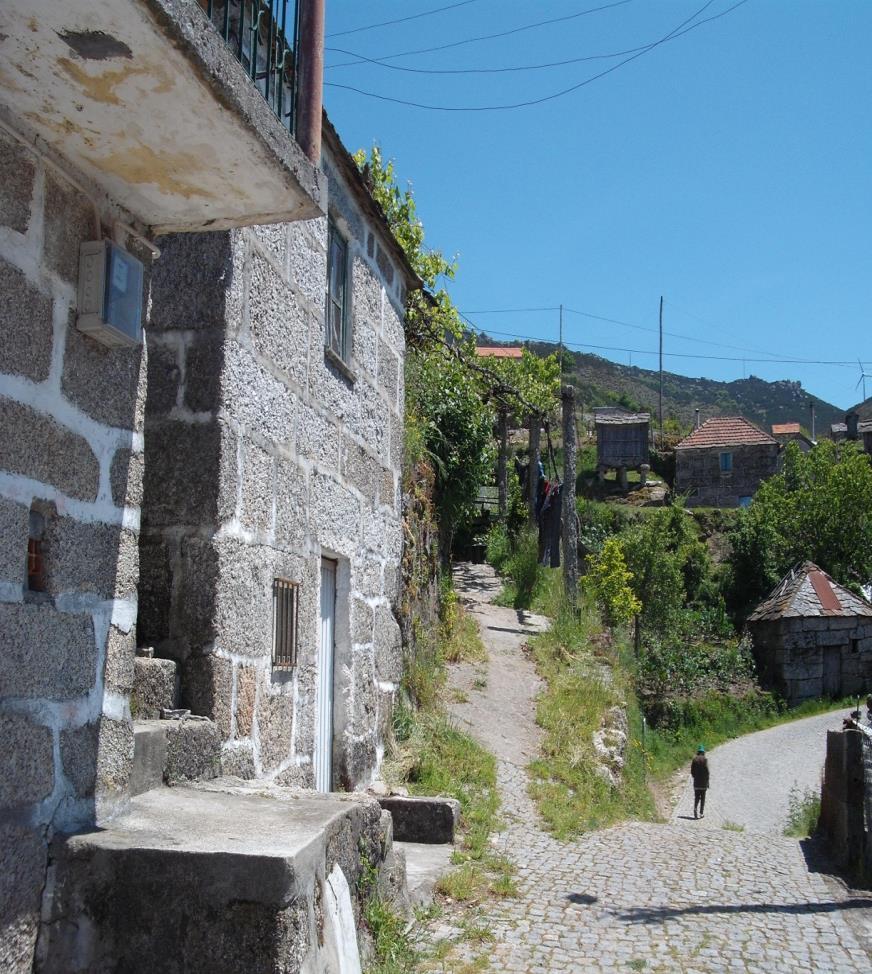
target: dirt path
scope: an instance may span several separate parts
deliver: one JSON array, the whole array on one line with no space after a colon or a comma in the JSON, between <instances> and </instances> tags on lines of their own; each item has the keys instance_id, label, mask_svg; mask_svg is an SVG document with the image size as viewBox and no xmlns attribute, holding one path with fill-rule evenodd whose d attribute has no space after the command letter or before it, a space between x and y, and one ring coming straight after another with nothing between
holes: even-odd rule
<instances>
[{"instance_id":1,"label":"dirt path","mask_svg":"<svg viewBox=\"0 0 872 974\"><path fill-rule=\"evenodd\" d=\"M722 828L725 822L740 825L747 831L782 833L788 817L790 790L818 792L826 751L826 730L841 730L843 717L849 713L849 707L841 710L796 721L745 736L713 749L708 755L711 774L711 786L707 799L705 819L693 823L693 788L687 774L671 819L677 824L690 822L690 827Z\"/></svg>"},{"instance_id":2,"label":"dirt path","mask_svg":"<svg viewBox=\"0 0 872 974\"><path fill-rule=\"evenodd\" d=\"M668 824L628 823L563 844L544 832L527 791L526 764L535 753L541 735L535 724L535 699L541 683L522 648L528 636L546 624L546 620L490 605L500 585L488 566L458 565L454 573L457 590L479 623L490 657L487 666L463 665L452 669L451 684L458 701L451 708L457 720L496 755L505 829L494 841L515 864L519 897L486 904L485 918L495 940L487 946L491 972L600 974L619 971L775 974L802 972L851 972L868 967L870 955L863 946L872 942L872 897L855 895L817 870L798 842L777 835L691 828L695 823Z\"/></svg>"}]
</instances>

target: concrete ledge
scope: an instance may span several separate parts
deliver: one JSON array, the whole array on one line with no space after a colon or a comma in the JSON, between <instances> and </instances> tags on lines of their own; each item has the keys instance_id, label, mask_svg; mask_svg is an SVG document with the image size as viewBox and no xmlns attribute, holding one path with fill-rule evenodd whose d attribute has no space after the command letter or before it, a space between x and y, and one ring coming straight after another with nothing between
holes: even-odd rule
<instances>
[{"instance_id":1,"label":"concrete ledge","mask_svg":"<svg viewBox=\"0 0 872 974\"><path fill-rule=\"evenodd\" d=\"M445 798L389 796L377 798L383 809L391 813L393 821L393 831L395 840L402 842L433 844L453 843L455 830L459 822L460 804L456 799Z\"/></svg>"},{"instance_id":2,"label":"concrete ledge","mask_svg":"<svg viewBox=\"0 0 872 974\"><path fill-rule=\"evenodd\" d=\"M356 953L353 930L360 913L358 880L362 874L361 849L378 870L383 864L382 812L375 801L312 793L224 779L203 785L154 790L131 800L129 812L101 830L57 839L52 849L54 882L40 940L37 970L70 974L151 974L158 969L166 974L284 974L337 974L336 958ZM330 931L338 925L326 906L325 885L340 869L351 898L343 918L350 924L351 942L331 942Z\"/></svg>"}]
</instances>

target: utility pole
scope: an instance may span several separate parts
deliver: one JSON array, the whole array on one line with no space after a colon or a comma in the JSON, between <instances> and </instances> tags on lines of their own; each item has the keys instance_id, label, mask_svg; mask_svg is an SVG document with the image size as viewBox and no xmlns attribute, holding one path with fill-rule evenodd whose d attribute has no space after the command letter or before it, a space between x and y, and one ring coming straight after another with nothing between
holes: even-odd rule
<instances>
[{"instance_id":1,"label":"utility pole","mask_svg":"<svg viewBox=\"0 0 872 974\"><path fill-rule=\"evenodd\" d=\"M815 434L815 408L813 400L810 404L811 424L811 437L813 443L816 439Z\"/></svg>"},{"instance_id":2,"label":"utility pole","mask_svg":"<svg viewBox=\"0 0 872 974\"><path fill-rule=\"evenodd\" d=\"M528 507L530 524L535 526L537 522L536 515L536 507L539 473L541 424L539 416L531 414L529 418L528 483Z\"/></svg>"},{"instance_id":3,"label":"utility pole","mask_svg":"<svg viewBox=\"0 0 872 974\"><path fill-rule=\"evenodd\" d=\"M560 386L562 389L563 367L563 304L561 303L559 307L559 344L560 380Z\"/></svg>"},{"instance_id":4,"label":"utility pole","mask_svg":"<svg viewBox=\"0 0 872 974\"><path fill-rule=\"evenodd\" d=\"M507 442L508 410L505 405L500 405L498 413L498 432L499 446L497 479L498 493L498 511L500 518L504 520L507 516L508 502L507 475Z\"/></svg>"},{"instance_id":5,"label":"utility pole","mask_svg":"<svg viewBox=\"0 0 872 974\"><path fill-rule=\"evenodd\" d=\"M566 596L573 608L577 605L578 577L578 541L576 503L576 456L575 389L570 384L561 388L564 454L564 482L562 488L562 525L564 588Z\"/></svg>"},{"instance_id":6,"label":"utility pole","mask_svg":"<svg viewBox=\"0 0 872 974\"><path fill-rule=\"evenodd\" d=\"M659 423L660 437L659 450L663 448L663 297L661 294L659 309Z\"/></svg>"}]
</instances>

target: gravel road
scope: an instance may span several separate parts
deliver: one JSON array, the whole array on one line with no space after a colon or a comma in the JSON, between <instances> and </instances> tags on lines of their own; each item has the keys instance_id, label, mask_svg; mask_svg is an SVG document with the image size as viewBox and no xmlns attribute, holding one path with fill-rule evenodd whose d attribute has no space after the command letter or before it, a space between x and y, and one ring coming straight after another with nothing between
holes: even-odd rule
<instances>
[{"instance_id":1,"label":"gravel road","mask_svg":"<svg viewBox=\"0 0 872 974\"><path fill-rule=\"evenodd\" d=\"M688 755L688 773L680 786L680 794L671 820L675 824L685 824L694 828L721 828L726 822L741 825L746 831L782 833L788 816L788 803L791 789L819 792L821 774L826 754L826 731L841 729L842 719L850 711L847 708L800 720L741 737L711 750L708 755L711 777L704 820L693 821L693 792L689 769L692 753Z\"/></svg>"}]
</instances>

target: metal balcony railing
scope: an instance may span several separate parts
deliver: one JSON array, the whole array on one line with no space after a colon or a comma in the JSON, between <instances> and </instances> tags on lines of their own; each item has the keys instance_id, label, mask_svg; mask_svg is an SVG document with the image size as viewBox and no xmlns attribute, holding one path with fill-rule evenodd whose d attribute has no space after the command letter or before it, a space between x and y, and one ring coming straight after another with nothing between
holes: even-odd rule
<instances>
[{"instance_id":1,"label":"metal balcony railing","mask_svg":"<svg viewBox=\"0 0 872 974\"><path fill-rule=\"evenodd\" d=\"M198 0L209 17L283 125L293 135L295 128L297 43L299 7L297 0Z\"/></svg>"}]
</instances>

